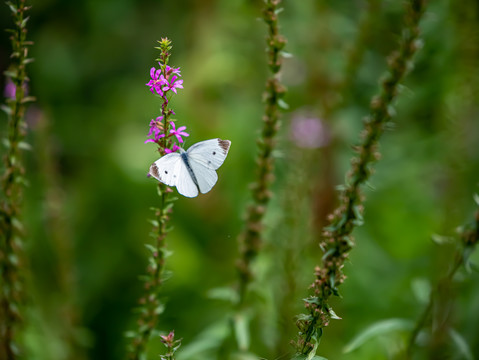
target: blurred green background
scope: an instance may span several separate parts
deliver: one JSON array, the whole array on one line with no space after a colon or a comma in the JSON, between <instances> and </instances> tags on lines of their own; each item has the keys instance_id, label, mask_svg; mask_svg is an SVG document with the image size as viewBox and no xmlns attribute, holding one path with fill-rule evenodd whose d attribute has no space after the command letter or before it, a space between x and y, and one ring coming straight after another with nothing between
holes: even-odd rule
<instances>
[{"instance_id":1,"label":"blurred green background","mask_svg":"<svg viewBox=\"0 0 479 360\"><path fill-rule=\"evenodd\" d=\"M89 0L81 1L33 0L28 38L35 42L30 52L36 61L28 67L30 93L38 98L27 113L28 141L34 148L25 158L30 185L26 188L24 215L29 264L31 304L25 341L33 359L121 359L127 342L122 334L135 326L136 316L133 310L142 291L138 276L145 272L147 252L143 244L149 242L151 207L158 204L155 181L146 177L148 167L157 157L154 144L144 144L150 119L159 115L160 101L148 92L149 69L156 64L156 40L166 36L174 42L170 65L181 68L185 88L170 102L179 124L188 126L187 147L198 141L218 137L233 141L228 157L218 172L220 180L211 192L194 199L180 198L175 205L168 245L174 253L167 261L173 276L162 289L167 308L158 325L165 332L175 329L178 338L183 338L183 359L226 359L222 353L234 340L227 320L232 308L227 302L211 298L211 289L234 285L236 279L237 237L250 196L248 186L255 178L256 140L263 112L262 95L268 72L265 53L266 26L260 21L262 1L181 0L177 1ZM422 22L424 46L416 58L415 70L406 78L396 109L395 126L381 140L382 158L366 192L365 225L355 232L357 245L345 270L349 278L341 288L343 299L334 299L335 311L343 320L334 321L326 330L318 353L330 359L389 359L406 334L375 338L349 354L342 354L344 345L371 324L389 318L417 319L424 305L418 294L446 270L451 250L433 244L431 234L453 235L456 227L471 219L479 174L479 4L475 1L432 0ZM391 0L336 1L332 0L285 1L280 18L281 30L288 40L287 51L294 56L285 60L281 79L288 88L278 148L275 191L266 220L266 244L258 261L252 345L258 357L277 360L293 349L287 344L296 333L293 316L301 311L315 264L320 262L317 233L336 201L334 186L343 183L352 153L350 145L356 143L371 98L386 67L386 56L397 47L404 11L403 3ZM459 276L451 325L467 340L474 355L479 358L479 275ZM301 148L291 138L291 120L300 117L320 119L329 138L316 149ZM0 69L8 67L10 47L6 33L0 39ZM2 28L13 26L5 4L0 12ZM160 342L153 340L152 360L164 349ZM198 341L204 331L211 331L206 340ZM2 134L7 121L1 121Z\"/></svg>"}]
</instances>

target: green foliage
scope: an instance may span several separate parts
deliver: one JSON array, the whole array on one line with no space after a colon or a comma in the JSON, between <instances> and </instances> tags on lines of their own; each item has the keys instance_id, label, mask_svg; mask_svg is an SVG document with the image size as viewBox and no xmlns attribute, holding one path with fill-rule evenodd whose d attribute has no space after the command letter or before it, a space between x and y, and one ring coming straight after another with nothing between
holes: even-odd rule
<instances>
[{"instance_id":1,"label":"green foliage","mask_svg":"<svg viewBox=\"0 0 479 360\"><path fill-rule=\"evenodd\" d=\"M218 172L218 182L211 192L196 199L178 198L168 230L168 266L172 278L164 284L160 301L165 305L158 327L163 335L172 328L183 339L177 360L229 360L227 355L271 359L293 358L290 340L295 338L294 316L302 311L315 264L332 256L337 249L328 248L326 257L318 246L317 235L337 201L336 185L343 183L370 101L387 66L386 56L396 47L401 34L404 2L371 0L356 2L303 0L283 2L279 30L289 41L280 54L284 62L280 78L288 89L282 108L282 124L275 153L275 178L264 224L264 240L253 269L256 275L248 298L254 306L248 325L248 352L232 355L237 347L232 308L237 303L235 258L239 255L236 240L254 177L256 143L264 110L261 96L268 73L264 23L260 21L262 2L228 1L45 1L36 1L27 24L35 62L29 64L29 92L39 99L27 114L29 128L25 140L34 150L25 152L25 177L30 185L25 189L22 222L28 238L27 255L33 271L28 282L35 306L24 342L37 359L60 360L67 343L78 344L70 359L120 359L124 357L124 331L135 328L138 314L133 311L145 283L138 281L153 250L143 247L153 226L160 225L148 208L160 206L153 179L145 177L150 165L159 155L145 144L148 122L159 106L146 87L158 36L169 36L174 46L170 63L181 66L185 93L174 102L175 118L187 120L191 136L186 145L218 136L233 141L228 160ZM330 304L339 318L325 328L316 354L331 359L388 359L391 351L407 341L408 331L401 328L368 340L346 355L342 351L349 341L384 319L418 320L441 275L450 268L458 237L454 229L470 220L475 208L470 196L477 191L479 169L477 105L479 48L477 1L430 1L422 24L423 45L395 103L394 126L387 122L380 146L382 157L364 190L364 213L353 207L355 225L365 222L353 232L356 245L344 265L345 282L340 287L337 276L333 280L341 295ZM478 271L464 272L462 264L454 276L449 293L456 297L448 323L468 345L473 358L479 355L477 332ZM301 148L291 139L292 119L299 115L320 118L330 138L321 149ZM467 358L465 349L444 330L446 347L442 349ZM152 336L147 359L155 359L166 350L158 336ZM7 64L10 45L7 34L0 38L0 64ZM467 247L466 264L478 264L479 253ZM0 114L0 134L5 132L8 110ZM7 6L0 16L1 24L11 24ZM416 346L417 358L427 358L429 349ZM456 239L439 246L430 240L433 233L435 240ZM10 144L1 144L2 156ZM352 237L342 238L351 247ZM428 327L420 335L430 336ZM415 278L425 280L412 286Z\"/></svg>"}]
</instances>

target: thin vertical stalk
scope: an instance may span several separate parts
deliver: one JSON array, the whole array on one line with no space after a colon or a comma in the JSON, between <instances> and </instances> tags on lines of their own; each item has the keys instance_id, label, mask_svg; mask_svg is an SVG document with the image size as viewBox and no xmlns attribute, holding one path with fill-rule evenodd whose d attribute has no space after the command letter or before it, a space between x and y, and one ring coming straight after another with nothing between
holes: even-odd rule
<instances>
[{"instance_id":1,"label":"thin vertical stalk","mask_svg":"<svg viewBox=\"0 0 479 360\"><path fill-rule=\"evenodd\" d=\"M26 25L29 18L24 15L29 8L25 4L25 0L18 0L14 2L6 2L13 14L15 26L14 30L8 30L11 34L12 52L11 56L12 62L10 69L4 73L14 86L11 96L2 108L8 115L8 134L4 141L8 151L4 157L4 172L1 179L2 195L0 207L0 345L0 358L8 360L16 359L18 352L18 330L22 319L21 308L22 300L24 296L24 286L21 273L22 269L23 227L20 219L23 188L25 181L21 150L29 147L23 140L25 133L24 116L27 102L32 101L32 97L26 97L26 84L27 80L26 65L32 60L28 58L28 46L31 42L26 41L27 30Z\"/></svg>"},{"instance_id":2,"label":"thin vertical stalk","mask_svg":"<svg viewBox=\"0 0 479 360\"><path fill-rule=\"evenodd\" d=\"M163 312L163 306L159 299L159 294L164 281L163 275L165 268L166 254L167 256L166 244L167 226L170 216L172 203L168 201L168 194L170 190L164 184L158 183L158 190L160 201L159 207L155 209L155 219L153 222L153 231L155 238L155 245L150 247L151 253L144 288L145 292L139 301L140 305L139 313L138 328L132 343L132 348L130 352L130 358L136 360L142 359L146 352L149 339L157 324L159 315Z\"/></svg>"},{"instance_id":3,"label":"thin vertical stalk","mask_svg":"<svg viewBox=\"0 0 479 360\"><path fill-rule=\"evenodd\" d=\"M278 78L282 63L282 56L281 52L286 43L286 39L279 32L278 16L280 0L266 0L263 12L263 18L268 27L267 46L268 64L271 74L266 83L265 100L266 105L263 120L263 127L258 142L259 152L257 158L257 179L252 188L253 203L247 209L244 229L239 236L240 256L237 265L239 276L239 305L244 304L247 288L253 277L251 264L258 254L261 244L261 239L263 228L263 221L268 203L272 195L270 190L270 186L274 178L274 159L272 153L276 145L275 139L279 126L278 122L282 100L286 90Z\"/></svg>"},{"instance_id":4,"label":"thin vertical stalk","mask_svg":"<svg viewBox=\"0 0 479 360\"><path fill-rule=\"evenodd\" d=\"M147 272L144 278L144 293L139 302L139 309L138 329L131 333L132 343L128 350L130 359L136 360L145 359L149 340L156 330L159 316L163 311L164 306L160 300L159 295L165 279L164 275L166 259L169 254L167 248L166 239L170 217L173 207L173 203L176 199L169 196L172 190L160 181L157 186L157 190L160 200L159 207L153 209L155 213L155 219L151 221L153 228L151 235L154 239L154 245L149 244L145 245L151 252L148 262ZM180 70L167 66L172 46L170 40L164 38L159 42L160 46L156 48L161 51L159 60L160 69L151 68L150 73L152 80L147 84L152 92L156 91L161 99L161 120L150 122L150 136L154 128L154 138L146 141L156 143L158 152L163 156L169 151L175 151L175 146L171 138L174 134L169 130L173 121L169 118L174 112L169 107L169 99L167 93L176 87L181 88L182 80L176 80ZM182 343L178 340L174 340L174 331L167 336L161 337L168 349L168 353L161 358L174 360L174 353Z\"/></svg>"},{"instance_id":5,"label":"thin vertical stalk","mask_svg":"<svg viewBox=\"0 0 479 360\"><path fill-rule=\"evenodd\" d=\"M405 24L399 49L388 58L388 74L381 80L381 93L372 99L370 107L370 115L364 119L364 128L360 145L355 148L357 155L352 158L351 169L348 174L346 183L341 190L340 205L329 217L330 223L323 230L320 246L324 253L321 266L316 266L314 273L315 279L311 287L312 293L305 301L306 314L302 314L298 317L297 324L300 331L296 343L297 354L308 355L316 351L324 328L328 325L331 319L338 318L329 304L329 298L333 295L339 296L338 287L346 279L343 271L344 263L354 245L354 241L351 234L355 227L362 224L363 196L360 191L361 186L366 183L373 171L371 166L379 157L378 146L379 140L392 116L392 106L398 92L398 85L412 65L412 57L421 45L418 40L419 32L419 22L424 11L424 0L412 0L408 2L405 18Z\"/></svg>"},{"instance_id":6,"label":"thin vertical stalk","mask_svg":"<svg viewBox=\"0 0 479 360\"><path fill-rule=\"evenodd\" d=\"M441 279L438 282L430 295L428 303L421 315L418 319L409 339L408 345L406 351L406 358L411 360L413 355L417 338L421 330L429 324L436 304L440 302L444 302L445 298L449 298L451 294L445 294L443 289L450 289L453 281L453 278L456 273L463 265L467 265L468 259L469 257L476 247L479 240L479 210L476 210L474 222L469 225L463 226L459 235L459 245L453 255L451 265L446 275ZM434 340L434 335L431 339Z\"/></svg>"}]
</instances>

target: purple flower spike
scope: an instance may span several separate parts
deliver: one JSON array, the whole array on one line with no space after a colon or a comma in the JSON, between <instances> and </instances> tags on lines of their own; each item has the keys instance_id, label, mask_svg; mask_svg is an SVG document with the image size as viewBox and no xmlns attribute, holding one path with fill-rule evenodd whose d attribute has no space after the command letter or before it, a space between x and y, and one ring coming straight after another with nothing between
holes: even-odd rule
<instances>
[{"instance_id":1,"label":"purple flower spike","mask_svg":"<svg viewBox=\"0 0 479 360\"><path fill-rule=\"evenodd\" d=\"M185 136L185 137L189 136L189 134L183 131L186 129L186 126L182 126L177 129L174 122L169 123L171 124L172 129L170 129L170 133L171 135L175 135L179 142L179 143L183 143L183 140L181 136Z\"/></svg>"}]
</instances>

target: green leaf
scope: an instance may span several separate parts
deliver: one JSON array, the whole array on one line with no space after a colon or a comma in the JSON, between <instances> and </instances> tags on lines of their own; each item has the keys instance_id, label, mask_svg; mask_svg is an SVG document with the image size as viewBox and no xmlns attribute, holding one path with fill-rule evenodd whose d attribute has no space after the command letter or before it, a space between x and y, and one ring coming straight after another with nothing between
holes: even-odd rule
<instances>
[{"instance_id":1,"label":"green leaf","mask_svg":"<svg viewBox=\"0 0 479 360\"><path fill-rule=\"evenodd\" d=\"M355 218L352 223L358 226L362 226L364 223L363 217L361 213L361 211L358 205L354 205L356 206L353 206L353 212L355 216Z\"/></svg>"},{"instance_id":2,"label":"green leaf","mask_svg":"<svg viewBox=\"0 0 479 360\"><path fill-rule=\"evenodd\" d=\"M234 322L234 327L235 335L238 347L242 352L248 350L250 344L249 317L244 314L240 313L235 316L233 320Z\"/></svg>"},{"instance_id":3,"label":"green leaf","mask_svg":"<svg viewBox=\"0 0 479 360\"><path fill-rule=\"evenodd\" d=\"M431 285L429 281L425 278L416 278L412 280L411 285L412 291L415 296L416 299L422 304L427 304L429 301L429 299L431 291Z\"/></svg>"},{"instance_id":4,"label":"green leaf","mask_svg":"<svg viewBox=\"0 0 479 360\"><path fill-rule=\"evenodd\" d=\"M468 344L462 335L455 330L451 328L450 328L448 332L453 342L457 348L459 352L459 353L463 355L464 359L468 360L472 360L475 358L474 357L470 348Z\"/></svg>"},{"instance_id":5,"label":"green leaf","mask_svg":"<svg viewBox=\"0 0 479 360\"><path fill-rule=\"evenodd\" d=\"M144 244L144 245L147 249L151 251L151 253L156 253L158 251L157 248L150 244Z\"/></svg>"},{"instance_id":6,"label":"green leaf","mask_svg":"<svg viewBox=\"0 0 479 360\"><path fill-rule=\"evenodd\" d=\"M330 313L331 319L343 320L342 319L342 318L337 315L330 306L328 309L329 315Z\"/></svg>"},{"instance_id":7,"label":"green leaf","mask_svg":"<svg viewBox=\"0 0 479 360\"><path fill-rule=\"evenodd\" d=\"M18 148L23 150L30 151L32 150L32 146L26 142L25 142L22 141L18 143Z\"/></svg>"},{"instance_id":8,"label":"green leaf","mask_svg":"<svg viewBox=\"0 0 479 360\"><path fill-rule=\"evenodd\" d=\"M36 101L36 97L32 96L26 96L28 97L24 97L21 101L22 104L30 102L34 102Z\"/></svg>"},{"instance_id":9,"label":"green leaf","mask_svg":"<svg viewBox=\"0 0 479 360\"><path fill-rule=\"evenodd\" d=\"M411 320L405 319L394 318L392 319L382 320L371 325L365 329L351 340L343 349L343 353L349 353L355 350L360 347L369 340L381 336L389 334L394 332L405 331L412 331L414 324Z\"/></svg>"},{"instance_id":10,"label":"green leaf","mask_svg":"<svg viewBox=\"0 0 479 360\"><path fill-rule=\"evenodd\" d=\"M165 309L165 306L163 304L159 304L154 310L154 313L157 315L159 315L163 313Z\"/></svg>"},{"instance_id":11,"label":"green leaf","mask_svg":"<svg viewBox=\"0 0 479 360\"><path fill-rule=\"evenodd\" d=\"M475 204L479 206L479 194L474 194L473 196L474 200L474 201L477 203Z\"/></svg>"},{"instance_id":12,"label":"green leaf","mask_svg":"<svg viewBox=\"0 0 479 360\"><path fill-rule=\"evenodd\" d=\"M280 53L283 58L292 58L293 56L293 54L283 51L280 52Z\"/></svg>"},{"instance_id":13,"label":"green leaf","mask_svg":"<svg viewBox=\"0 0 479 360\"><path fill-rule=\"evenodd\" d=\"M451 237L439 235L437 234L432 234L431 237L432 241L439 245L450 244L455 242L455 239Z\"/></svg>"},{"instance_id":14,"label":"green leaf","mask_svg":"<svg viewBox=\"0 0 479 360\"><path fill-rule=\"evenodd\" d=\"M233 288L227 287L223 287L219 288L215 288L211 289L207 292L207 296L212 299L222 300L230 302L233 304L235 304L239 301L238 294Z\"/></svg>"},{"instance_id":15,"label":"green leaf","mask_svg":"<svg viewBox=\"0 0 479 360\"><path fill-rule=\"evenodd\" d=\"M28 15L26 18L24 18L20 24L20 28L22 28L22 29L26 27L26 25L30 18Z\"/></svg>"},{"instance_id":16,"label":"green leaf","mask_svg":"<svg viewBox=\"0 0 479 360\"><path fill-rule=\"evenodd\" d=\"M15 5L11 2L8 2L6 3L7 5L14 14L18 13L17 12L17 9Z\"/></svg>"},{"instance_id":17,"label":"green leaf","mask_svg":"<svg viewBox=\"0 0 479 360\"><path fill-rule=\"evenodd\" d=\"M283 100L282 99L278 99L277 103L279 107L285 110L288 110L289 109L289 105Z\"/></svg>"},{"instance_id":18,"label":"green leaf","mask_svg":"<svg viewBox=\"0 0 479 360\"><path fill-rule=\"evenodd\" d=\"M319 305L319 299L316 297L311 297L303 299L304 302L311 304Z\"/></svg>"},{"instance_id":19,"label":"green leaf","mask_svg":"<svg viewBox=\"0 0 479 360\"><path fill-rule=\"evenodd\" d=\"M216 351L231 334L231 328L230 317L226 318L221 318L215 323L214 323L205 329L186 345L182 346L181 359L185 359L200 358L200 356L212 351ZM212 358L210 357L202 357L205 358Z\"/></svg>"},{"instance_id":20,"label":"green leaf","mask_svg":"<svg viewBox=\"0 0 479 360\"><path fill-rule=\"evenodd\" d=\"M334 254L337 250L337 248L333 248L335 247L331 248L322 256L322 261L323 261L329 257L330 255Z\"/></svg>"},{"instance_id":21,"label":"green leaf","mask_svg":"<svg viewBox=\"0 0 479 360\"><path fill-rule=\"evenodd\" d=\"M0 106L3 111L8 115L12 115L12 109L8 106L3 104Z\"/></svg>"},{"instance_id":22,"label":"green leaf","mask_svg":"<svg viewBox=\"0 0 479 360\"><path fill-rule=\"evenodd\" d=\"M24 65L34 62L34 59L32 58L25 58L23 61L23 63Z\"/></svg>"}]
</instances>

